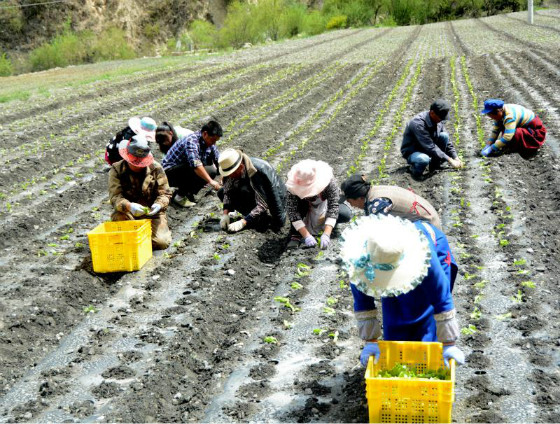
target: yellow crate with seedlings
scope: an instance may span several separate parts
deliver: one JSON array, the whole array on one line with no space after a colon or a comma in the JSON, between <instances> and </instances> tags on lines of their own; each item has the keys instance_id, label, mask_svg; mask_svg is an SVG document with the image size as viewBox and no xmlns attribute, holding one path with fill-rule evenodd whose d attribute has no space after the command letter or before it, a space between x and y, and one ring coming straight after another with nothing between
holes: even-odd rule
<instances>
[{"instance_id":1,"label":"yellow crate with seedlings","mask_svg":"<svg viewBox=\"0 0 560 424\"><path fill-rule=\"evenodd\" d=\"M140 269L152 256L151 233L151 220L136 220L132 221L110 221L101 224L91 231L87 233L91 252L94 272L101 273L129 271L135 271Z\"/></svg>"},{"instance_id":2,"label":"yellow crate with seedlings","mask_svg":"<svg viewBox=\"0 0 560 424\"><path fill-rule=\"evenodd\" d=\"M444 370L444 366L441 343L421 342L379 341L379 345L381 353L378 363L374 365L374 356L370 357L365 376L370 423L450 423L452 407L454 400L455 368L455 361L451 359L449 371ZM446 373L446 380L411 377L406 375L433 375L439 370L439 377ZM395 374L395 368L401 377L386 377L390 374Z\"/></svg>"}]
</instances>

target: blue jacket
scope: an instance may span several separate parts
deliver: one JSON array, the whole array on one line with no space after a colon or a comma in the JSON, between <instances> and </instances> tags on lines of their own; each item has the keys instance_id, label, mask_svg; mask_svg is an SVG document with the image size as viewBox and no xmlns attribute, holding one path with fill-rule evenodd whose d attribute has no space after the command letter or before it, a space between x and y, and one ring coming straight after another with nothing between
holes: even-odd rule
<instances>
[{"instance_id":1,"label":"blue jacket","mask_svg":"<svg viewBox=\"0 0 560 424\"><path fill-rule=\"evenodd\" d=\"M431 261L428 273L420 285L408 293L395 297L381 298L383 317L383 327L385 339L391 339L388 335L408 326L421 327L425 329L429 327L435 328L435 322L427 323L433 320L433 314L437 314L454 309L452 291L458 268L449 246L446 236L434 226L422 221L418 221L413 224L424 233L428 239L431 252ZM352 283L351 288L354 299L354 311L362 311L376 309L374 298L359 291Z\"/></svg>"}]
</instances>

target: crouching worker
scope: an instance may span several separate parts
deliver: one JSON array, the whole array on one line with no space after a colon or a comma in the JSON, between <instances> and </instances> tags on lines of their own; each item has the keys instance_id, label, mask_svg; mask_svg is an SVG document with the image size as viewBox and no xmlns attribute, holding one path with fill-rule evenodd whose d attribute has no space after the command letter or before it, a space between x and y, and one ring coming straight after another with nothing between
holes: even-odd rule
<instances>
[{"instance_id":1,"label":"crouching worker","mask_svg":"<svg viewBox=\"0 0 560 424\"><path fill-rule=\"evenodd\" d=\"M122 160L113 164L109 172L109 194L114 211L111 217L111 221L118 221L140 219L151 219L152 246L155 250L167 248L172 240L165 211L169 204L171 193L165 172L159 163L155 162L146 138L142 135L136 135L131 140L122 142L119 150Z\"/></svg>"},{"instance_id":2,"label":"crouching worker","mask_svg":"<svg viewBox=\"0 0 560 424\"><path fill-rule=\"evenodd\" d=\"M327 249L331 241L331 234L336 224L349 222L352 217L351 209L343 203L339 204L340 193L337 181L334 177L332 168L325 162L314 160L304 160L293 165L288 174L288 179L286 185L288 192L286 209L291 223L290 238L287 248L291 249L299 247L303 240L304 247L309 248L317 246L317 241L314 236L322 232L319 245L321 249Z\"/></svg>"},{"instance_id":3,"label":"crouching worker","mask_svg":"<svg viewBox=\"0 0 560 424\"><path fill-rule=\"evenodd\" d=\"M372 355L379 360L380 350L377 341L381 335L381 326L378 320L375 299L381 299L383 322L383 339L393 341L408 341L441 342L443 346L443 356L445 364L452 358L459 364L464 364L464 353L454 345L460 333L452 297L452 291L457 272L457 267L444 234L434 226L422 221L411 222L394 216L373 215L358 219L355 224L344 231L341 255L349 276L354 302L354 309L360 337L366 342L360 357L361 363L365 366Z\"/></svg>"},{"instance_id":4,"label":"crouching worker","mask_svg":"<svg viewBox=\"0 0 560 424\"><path fill-rule=\"evenodd\" d=\"M351 206L364 210L366 216L380 213L385 215L389 214L414 221L423 219L441 230L441 223L439 215L435 209L427 200L411 191L397 186L390 186L384 185L372 186L364 175L354 175L342 183L341 187L345 198Z\"/></svg>"},{"instance_id":5,"label":"crouching worker","mask_svg":"<svg viewBox=\"0 0 560 424\"><path fill-rule=\"evenodd\" d=\"M484 102L484 108L480 114L487 114L493 121L493 130L486 142L486 146L481 150L481 155L486 157L495 156L507 152L516 152L525 159L529 159L535 155L540 147L544 144L547 131L539 117L532 111L522 106L514 104L505 104L503 100L497 99L489 99Z\"/></svg>"},{"instance_id":6,"label":"crouching worker","mask_svg":"<svg viewBox=\"0 0 560 424\"><path fill-rule=\"evenodd\" d=\"M223 177L223 188L218 191L218 195L223 204L223 214L220 221L221 228L230 232L238 232L245 228L253 228L263 231L270 225L274 231L279 230L284 224L286 217L285 207L286 189L284 184L276 172L269 163L261 159L249 157L240 150L232 149L226 149L219 157L219 172ZM244 218L231 223L230 212L234 211L241 213Z\"/></svg>"}]
</instances>

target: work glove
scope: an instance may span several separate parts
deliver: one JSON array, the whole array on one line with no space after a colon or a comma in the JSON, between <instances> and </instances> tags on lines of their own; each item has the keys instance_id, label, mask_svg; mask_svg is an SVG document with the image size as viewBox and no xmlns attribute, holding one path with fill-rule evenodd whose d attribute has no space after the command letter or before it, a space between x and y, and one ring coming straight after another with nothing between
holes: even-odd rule
<instances>
[{"instance_id":1,"label":"work glove","mask_svg":"<svg viewBox=\"0 0 560 424\"><path fill-rule=\"evenodd\" d=\"M242 230L246 225L247 224L244 218L233 223L228 226L228 231L231 232L237 232Z\"/></svg>"},{"instance_id":2,"label":"work glove","mask_svg":"<svg viewBox=\"0 0 560 424\"><path fill-rule=\"evenodd\" d=\"M317 245L317 242L315 238L311 235L305 237L304 241L305 245L307 248L314 247Z\"/></svg>"},{"instance_id":3,"label":"work glove","mask_svg":"<svg viewBox=\"0 0 560 424\"><path fill-rule=\"evenodd\" d=\"M162 207L160 204L154 203L151 207L149 213L146 215L151 217L157 214L157 213L161 211Z\"/></svg>"},{"instance_id":4,"label":"work glove","mask_svg":"<svg viewBox=\"0 0 560 424\"><path fill-rule=\"evenodd\" d=\"M463 365L465 362L465 355L457 346L453 345L447 345L443 347L443 355L445 366L449 368L449 359L454 359L458 365Z\"/></svg>"},{"instance_id":5,"label":"work glove","mask_svg":"<svg viewBox=\"0 0 560 424\"><path fill-rule=\"evenodd\" d=\"M130 212L133 216L137 217L144 216L146 213L145 207L137 203L132 203L134 202L130 203Z\"/></svg>"},{"instance_id":6,"label":"work glove","mask_svg":"<svg viewBox=\"0 0 560 424\"><path fill-rule=\"evenodd\" d=\"M330 236L328 234L324 233L323 233L320 239L320 248L323 250L327 249L331 242Z\"/></svg>"},{"instance_id":7,"label":"work glove","mask_svg":"<svg viewBox=\"0 0 560 424\"><path fill-rule=\"evenodd\" d=\"M360 357L360 361L363 366L366 367L370 356L375 356L374 363L378 362L380 355L380 350L378 342L366 342L366 343L361 353Z\"/></svg>"},{"instance_id":8,"label":"work glove","mask_svg":"<svg viewBox=\"0 0 560 424\"><path fill-rule=\"evenodd\" d=\"M492 144L485 146L481 151L481 155L485 157L489 157L490 156L499 150L495 145L496 144Z\"/></svg>"},{"instance_id":9,"label":"work glove","mask_svg":"<svg viewBox=\"0 0 560 424\"><path fill-rule=\"evenodd\" d=\"M223 214L220 220L220 226L222 230L227 230L230 223L230 219L229 214Z\"/></svg>"}]
</instances>

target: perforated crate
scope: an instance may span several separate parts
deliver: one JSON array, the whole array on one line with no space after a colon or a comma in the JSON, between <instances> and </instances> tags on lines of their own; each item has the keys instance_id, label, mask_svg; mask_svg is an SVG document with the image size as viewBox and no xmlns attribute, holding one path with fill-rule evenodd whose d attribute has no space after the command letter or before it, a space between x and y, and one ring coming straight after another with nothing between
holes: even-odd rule
<instances>
[{"instance_id":1,"label":"perforated crate","mask_svg":"<svg viewBox=\"0 0 560 424\"><path fill-rule=\"evenodd\" d=\"M130 221L110 221L101 224L87 234L91 252L94 272L101 273L124 271L132 271L139 270L152 256L151 233L151 220L132 220Z\"/></svg>"},{"instance_id":2,"label":"perforated crate","mask_svg":"<svg viewBox=\"0 0 560 424\"><path fill-rule=\"evenodd\" d=\"M370 423L451 423L452 405L454 401L455 367L455 361L450 360L450 380L434 380L418 378L377 378L378 371L391 369L396 363L406 364L411 367L415 367L419 374L428 370L436 370L444 366L442 355L442 343L421 342L379 341L381 354L378 363L374 364L374 356L370 357L365 375L366 381L366 394L368 402L369 418Z\"/></svg>"}]
</instances>

